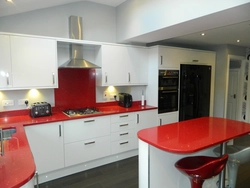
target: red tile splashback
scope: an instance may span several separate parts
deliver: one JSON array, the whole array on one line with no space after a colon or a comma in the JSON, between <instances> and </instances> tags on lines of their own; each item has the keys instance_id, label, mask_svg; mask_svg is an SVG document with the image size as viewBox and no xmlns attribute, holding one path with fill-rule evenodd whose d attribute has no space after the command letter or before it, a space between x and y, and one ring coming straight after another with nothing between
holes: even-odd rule
<instances>
[{"instance_id":1,"label":"red tile splashback","mask_svg":"<svg viewBox=\"0 0 250 188\"><path fill-rule=\"evenodd\" d=\"M95 69L59 69L58 72L58 80L59 88L55 89L55 106L60 109L74 108L87 107L95 106L96 102L95 103L96 99L95 78Z\"/></svg>"}]
</instances>

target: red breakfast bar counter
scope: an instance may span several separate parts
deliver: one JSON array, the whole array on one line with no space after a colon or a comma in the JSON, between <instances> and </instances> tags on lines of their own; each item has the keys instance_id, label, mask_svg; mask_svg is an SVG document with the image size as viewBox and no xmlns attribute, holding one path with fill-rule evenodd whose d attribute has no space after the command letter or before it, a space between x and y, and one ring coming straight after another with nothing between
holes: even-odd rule
<instances>
[{"instance_id":1,"label":"red breakfast bar counter","mask_svg":"<svg viewBox=\"0 0 250 188\"><path fill-rule=\"evenodd\" d=\"M222 118L210 117L199 118L155 127L142 130L138 132L139 144L139 182L140 188L153 188L157 187L180 188L190 188L189 180L174 168L174 163L179 159L191 155L200 155L215 156L213 152L214 147L215 147L230 140L244 135L250 133L250 124L246 123ZM202 187L216 187L218 177L206 181Z\"/></svg>"}]
</instances>

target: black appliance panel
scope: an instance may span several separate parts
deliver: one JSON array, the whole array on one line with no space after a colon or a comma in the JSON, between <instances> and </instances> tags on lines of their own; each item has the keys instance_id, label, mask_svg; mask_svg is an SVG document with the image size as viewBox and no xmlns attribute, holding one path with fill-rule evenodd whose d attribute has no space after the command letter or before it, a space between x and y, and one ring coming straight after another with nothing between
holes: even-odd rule
<instances>
[{"instance_id":1,"label":"black appliance panel","mask_svg":"<svg viewBox=\"0 0 250 188\"><path fill-rule=\"evenodd\" d=\"M179 77L179 70L159 70L159 80L158 85L159 83L158 90L158 113L164 113L169 112L178 111L178 97Z\"/></svg>"},{"instance_id":2,"label":"black appliance panel","mask_svg":"<svg viewBox=\"0 0 250 188\"><path fill-rule=\"evenodd\" d=\"M181 64L180 77L180 102L179 117L179 121L181 121L200 117L209 116L210 102L210 96L211 74L211 66L205 65L193 65Z\"/></svg>"}]
</instances>

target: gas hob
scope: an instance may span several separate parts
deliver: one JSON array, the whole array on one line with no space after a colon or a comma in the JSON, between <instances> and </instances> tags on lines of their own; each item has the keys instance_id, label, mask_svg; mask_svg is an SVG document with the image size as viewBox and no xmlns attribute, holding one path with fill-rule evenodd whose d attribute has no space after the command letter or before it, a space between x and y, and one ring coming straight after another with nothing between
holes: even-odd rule
<instances>
[{"instance_id":1,"label":"gas hob","mask_svg":"<svg viewBox=\"0 0 250 188\"><path fill-rule=\"evenodd\" d=\"M100 110L94 107L90 107L92 108L83 108L73 109L63 110L63 113L69 117L84 116L94 114L99 114L103 113L99 111Z\"/></svg>"}]
</instances>

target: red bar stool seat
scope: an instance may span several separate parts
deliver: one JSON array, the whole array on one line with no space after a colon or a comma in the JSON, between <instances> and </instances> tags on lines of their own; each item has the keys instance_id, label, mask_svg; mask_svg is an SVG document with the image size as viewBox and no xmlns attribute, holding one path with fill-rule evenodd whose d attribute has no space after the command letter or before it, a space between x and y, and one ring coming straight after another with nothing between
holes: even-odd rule
<instances>
[{"instance_id":1,"label":"red bar stool seat","mask_svg":"<svg viewBox=\"0 0 250 188\"><path fill-rule=\"evenodd\" d=\"M202 188L202 185L205 180L217 175L222 171L225 166L227 162L228 157L228 153L220 157L199 156L196 156L186 157L179 160L175 163L175 167L182 173L187 176L190 180L192 188Z\"/></svg>"}]
</instances>

